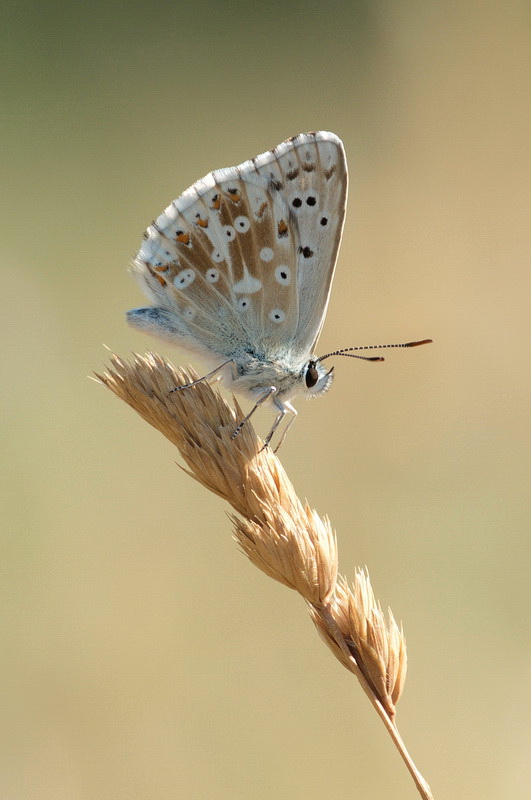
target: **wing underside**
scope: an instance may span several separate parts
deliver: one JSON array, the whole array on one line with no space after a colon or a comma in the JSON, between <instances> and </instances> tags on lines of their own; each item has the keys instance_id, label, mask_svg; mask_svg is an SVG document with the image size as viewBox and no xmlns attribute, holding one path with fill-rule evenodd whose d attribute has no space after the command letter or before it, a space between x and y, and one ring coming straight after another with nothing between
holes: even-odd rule
<instances>
[{"instance_id":1,"label":"wing underside","mask_svg":"<svg viewBox=\"0 0 531 800\"><path fill-rule=\"evenodd\" d=\"M347 176L345 156L340 140L332 134L322 133L302 134L239 166L212 172L177 198L146 231L143 243L132 268L149 300L172 315L171 338L183 346L229 357L247 352L268 359L280 351L308 354L319 334L326 310L345 214Z\"/></svg>"}]
</instances>

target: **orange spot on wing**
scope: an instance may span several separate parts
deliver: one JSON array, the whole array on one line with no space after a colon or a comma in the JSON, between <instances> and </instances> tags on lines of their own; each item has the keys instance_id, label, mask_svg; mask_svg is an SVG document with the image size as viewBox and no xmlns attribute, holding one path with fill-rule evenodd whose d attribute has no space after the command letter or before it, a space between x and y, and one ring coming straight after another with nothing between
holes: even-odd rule
<instances>
[{"instance_id":1,"label":"orange spot on wing","mask_svg":"<svg viewBox=\"0 0 531 800\"><path fill-rule=\"evenodd\" d=\"M278 226L278 235L279 237L283 237L287 235L288 231L288 227L285 221L283 219L279 221Z\"/></svg>"},{"instance_id":2,"label":"orange spot on wing","mask_svg":"<svg viewBox=\"0 0 531 800\"><path fill-rule=\"evenodd\" d=\"M219 210L221 206L221 196L218 194L212 198L212 202L211 207L214 210Z\"/></svg>"},{"instance_id":3,"label":"orange spot on wing","mask_svg":"<svg viewBox=\"0 0 531 800\"><path fill-rule=\"evenodd\" d=\"M206 228L208 227L208 219L203 219L200 217L199 216L196 222L196 223L199 227Z\"/></svg>"},{"instance_id":4,"label":"orange spot on wing","mask_svg":"<svg viewBox=\"0 0 531 800\"><path fill-rule=\"evenodd\" d=\"M179 231L175 237L178 242L188 245L190 241L190 237L188 233L181 231Z\"/></svg>"},{"instance_id":5,"label":"orange spot on wing","mask_svg":"<svg viewBox=\"0 0 531 800\"><path fill-rule=\"evenodd\" d=\"M228 189L227 193L228 197L233 201L231 202L238 203L241 199L241 194L238 189L234 188L230 188L232 189Z\"/></svg>"},{"instance_id":6,"label":"orange spot on wing","mask_svg":"<svg viewBox=\"0 0 531 800\"><path fill-rule=\"evenodd\" d=\"M151 276L157 280L161 286L165 287L167 284L166 280L160 275L156 272L154 270L150 265L146 265L149 271Z\"/></svg>"},{"instance_id":7,"label":"orange spot on wing","mask_svg":"<svg viewBox=\"0 0 531 800\"><path fill-rule=\"evenodd\" d=\"M268 206L267 202L264 201L261 205L257 213L257 217L261 218L265 212Z\"/></svg>"}]
</instances>

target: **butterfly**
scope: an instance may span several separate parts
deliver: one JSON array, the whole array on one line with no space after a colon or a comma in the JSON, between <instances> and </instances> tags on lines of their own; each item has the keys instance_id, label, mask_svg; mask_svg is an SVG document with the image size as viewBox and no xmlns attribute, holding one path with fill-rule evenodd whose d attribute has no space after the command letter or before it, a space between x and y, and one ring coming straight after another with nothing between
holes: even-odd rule
<instances>
[{"instance_id":1,"label":"butterfly","mask_svg":"<svg viewBox=\"0 0 531 800\"><path fill-rule=\"evenodd\" d=\"M277 415L263 446L268 445L285 416L291 414L278 447L297 414L291 402L297 394L315 397L329 390L334 372L321 363L331 355L351 355L345 351L366 348L345 348L318 358L313 352L325 318L345 216L348 178L346 158L342 141L333 133L321 131L296 135L268 151L237 166L212 171L175 199L148 229L131 269L152 306L127 311L128 324L203 356L215 367L206 376L175 390L186 389L219 373L235 392L252 397L255 406L235 430L233 437L261 404L271 400Z\"/></svg>"}]
</instances>

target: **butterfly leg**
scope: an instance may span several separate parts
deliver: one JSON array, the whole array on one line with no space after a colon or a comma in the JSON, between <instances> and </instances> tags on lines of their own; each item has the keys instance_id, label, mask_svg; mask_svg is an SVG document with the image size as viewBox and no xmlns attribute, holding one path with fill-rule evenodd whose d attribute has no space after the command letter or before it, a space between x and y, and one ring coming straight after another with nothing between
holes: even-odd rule
<instances>
[{"instance_id":1,"label":"butterfly leg","mask_svg":"<svg viewBox=\"0 0 531 800\"><path fill-rule=\"evenodd\" d=\"M169 391L171 393L182 390L190 388L204 381L209 379L222 370L227 364L232 363L232 359L230 359L225 362L207 374L198 379L194 380L193 382L175 387Z\"/></svg>"},{"instance_id":2,"label":"butterfly leg","mask_svg":"<svg viewBox=\"0 0 531 800\"><path fill-rule=\"evenodd\" d=\"M245 424L259 407L277 391L276 387L272 386L271 385L257 401L253 408L251 410L238 425L237 427L231 436L231 439L234 439L239 433Z\"/></svg>"},{"instance_id":3,"label":"butterfly leg","mask_svg":"<svg viewBox=\"0 0 531 800\"><path fill-rule=\"evenodd\" d=\"M287 422L279 442L274 450L275 454L279 450L285 439L287 432L295 420L297 413L296 409L288 402L282 402L275 398L275 404L280 410L269 433L266 438L264 445L264 447L268 446L275 432L284 418L289 412L292 416L291 419Z\"/></svg>"}]
</instances>

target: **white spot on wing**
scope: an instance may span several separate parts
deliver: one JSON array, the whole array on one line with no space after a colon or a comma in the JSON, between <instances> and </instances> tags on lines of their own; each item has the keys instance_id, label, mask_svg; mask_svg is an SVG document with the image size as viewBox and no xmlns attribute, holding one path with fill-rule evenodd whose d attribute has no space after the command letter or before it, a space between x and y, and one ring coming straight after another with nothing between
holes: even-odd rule
<instances>
[{"instance_id":1,"label":"white spot on wing","mask_svg":"<svg viewBox=\"0 0 531 800\"><path fill-rule=\"evenodd\" d=\"M275 308L269 314L269 319L273 322L278 324L284 321L286 315L281 309Z\"/></svg>"},{"instance_id":2,"label":"white spot on wing","mask_svg":"<svg viewBox=\"0 0 531 800\"><path fill-rule=\"evenodd\" d=\"M174 277L173 282L176 288L180 290L186 289L195 279L195 272L191 269L185 269L180 272Z\"/></svg>"},{"instance_id":3,"label":"white spot on wing","mask_svg":"<svg viewBox=\"0 0 531 800\"><path fill-rule=\"evenodd\" d=\"M261 250L259 255L261 260L265 262L269 262L273 259L274 255L273 251L271 248L267 247L263 247Z\"/></svg>"},{"instance_id":4,"label":"white spot on wing","mask_svg":"<svg viewBox=\"0 0 531 800\"><path fill-rule=\"evenodd\" d=\"M238 233L246 233L250 229L251 225L249 219L245 216L237 216L234 222L234 227Z\"/></svg>"},{"instance_id":5,"label":"white spot on wing","mask_svg":"<svg viewBox=\"0 0 531 800\"><path fill-rule=\"evenodd\" d=\"M233 285L234 292L239 293L252 294L261 290L262 286L262 282L251 275L244 264L244 275L242 279Z\"/></svg>"},{"instance_id":6,"label":"white spot on wing","mask_svg":"<svg viewBox=\"0 0 531 800\"><path fill-rule=\"evenodd\" d=\"M291 272L289 268L285 265L278 265L275 270L275 278L277 282L283 285L289 285L291 281Z\"/></svg>"}]
</instances>

